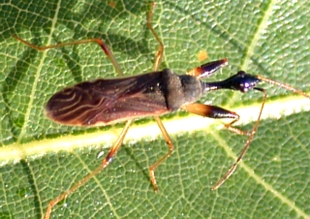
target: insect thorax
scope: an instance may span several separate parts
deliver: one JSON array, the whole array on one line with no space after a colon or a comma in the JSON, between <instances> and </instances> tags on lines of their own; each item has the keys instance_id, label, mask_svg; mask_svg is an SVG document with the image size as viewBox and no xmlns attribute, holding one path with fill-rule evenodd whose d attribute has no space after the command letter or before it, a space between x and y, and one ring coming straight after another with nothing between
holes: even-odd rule
<instances>
[{"instance_id":1,"label":"insect thorax","mask_svg":"<svg viewBox=\"0 0 310 219\"><path fill-rule=\"evenodd\" d=\"M183 105L190 103L196 102L200 97L202 93L202 89L200 80L199 80L195 77L188 75L179 75L175 74L172 70L168 69L165 69L161 72L163 72L164 79L166 83L165 84L166 89L165 90L165 96L168 108L172 110L176 110L178 109Z\"/></svg>"}]
</instances>

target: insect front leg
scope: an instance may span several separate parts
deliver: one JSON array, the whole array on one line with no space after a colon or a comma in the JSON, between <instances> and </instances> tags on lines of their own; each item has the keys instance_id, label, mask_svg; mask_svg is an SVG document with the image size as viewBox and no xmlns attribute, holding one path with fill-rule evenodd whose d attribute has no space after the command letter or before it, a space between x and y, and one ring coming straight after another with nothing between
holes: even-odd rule
<instances>
[{"instance_id":1,"label":"insect front leg","mask_svg":"<svg viewBox=\"0 0 310 219\"><path fill-rule=\"evenodd\" d=\"M234 172L249 148L250 145L257 131L259 123L261 118L262 110L263 110L267 94L265 90L260 88L255 88L255 89L264 93L263 99L259 114L257 119L250 133L242 130L232 127L233 124L238 121L240 116L234 112L215 106L200 104L196 103L187 105L182 107L184 109L190 112L203 116L217 119L222 118L230 118L234 119L232 122L225 125L225 128L235 133L248 136L246 143L245 143L241 152L235 162L224 175L212 188L213 191L219 188Z\"/></svg>"},{"instance_id":2,"label":"insect front leg","mask_svg":"<svg viewBox=\"0 0 310 219\"><path fill-rule=\"evenodd\" d=\"M251 132L241 130L232 126L240 119L240 116L236 113L222 108L217 106L207 105L196 103L192 103L194 104L189 104L182 107L184 109L192 113L206 117L217 119L233 119L233 121L224 125L225 128L237 134L241 135L250 136Z\"/></svg>"},{"instance_id":3,"label":"insect front leg","mask_svg":"<svg viewBox=\"0 0 310 219\"><path fill-rule=\"evenodd\" d=\"M212 75L217 71L228 64L228 60L225 58L223 59L214 61L206 63L200 66L194 68L187 72L187 75L190 75L198 78L201 79L208 77Z\"/></svg>"}]
</instances>

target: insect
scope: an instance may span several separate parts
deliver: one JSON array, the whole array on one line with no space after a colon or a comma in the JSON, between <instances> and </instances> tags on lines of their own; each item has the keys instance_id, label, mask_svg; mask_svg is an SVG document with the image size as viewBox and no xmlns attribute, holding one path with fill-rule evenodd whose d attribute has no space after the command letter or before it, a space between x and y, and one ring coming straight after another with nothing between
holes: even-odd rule
<instances>
[{"instance_id":1,"label":"insect","mask_svg":"<svg viewBox=\"0 0 310 219\"><path fill-rule=\"evenodd\" d=\"M226 173L212 188L214 190L219 188L234 172L247 151L257 131L267 96L267 92L262 88L256 87L259 82L264 81L297 93L309 99L307 94L288 85L257 75L252 75L241 71L225 80L212 82L204 82L203 79L212 75L228 63L227 58L207 63L193 69L184 75L177 75L171 69L158 70L162 61L164 46L160 39L154 30L151 23L154 6L153 2L148 14L147 25L153 35L160 45L156 54L153 72L130 77L125 77L113 79L100 79L80 83L63 89L52 96L48 101L45 107L46 116L53 121L66 125L83 126L109 125L115 123L127 121L120 135L99 167L79 181L68 190L49 202L44 218L49 219L55 205L83 185L108 165L119 149L133 120L142 117L153 116L159 127L168 146L169 151L149 168L150 179L155 191L159 191L154 172L161 163L173 153L174 146L159 116L179 109L183 109L195 114L216 119L229 118L232 122L225 124L225 128L235 133L247 136L247 140L237 160ZM215 106L196 103L204 93L220 89L227 89L245 92L252 90L262 92L263 96L261 107L256 121L251 131L247 132L233 127L240 117L237 113ZM100 46L112 63L118 73L123 76L122 71L113 55L104 41L97 39L90 39L39 47L15 36L16 39L36 50L44 51L44 50L66 46L95 42Z\"/></svg>"}]
</instances>

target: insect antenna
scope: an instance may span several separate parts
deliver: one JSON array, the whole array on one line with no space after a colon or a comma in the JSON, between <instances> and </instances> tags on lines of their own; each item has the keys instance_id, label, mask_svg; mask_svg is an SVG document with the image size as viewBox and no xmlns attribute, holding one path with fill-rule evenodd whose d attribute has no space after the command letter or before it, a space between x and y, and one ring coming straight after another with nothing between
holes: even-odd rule
<instances>
[{"instance_id":1,"label":"insect antenna","mask_svg":"<svg viewBox=\"0 0 310 219\"><path fill-rule=\"evenodd\" d=\"M276 81L262 76L260 75L256 75L256 76L259 80L267 82L271 84L276 85L285 89L293 92L303 96L309 99L310 99L310 96L304 92L293 87L288 84L283 83L279 82Z\"/></svg>"}]
</instances>

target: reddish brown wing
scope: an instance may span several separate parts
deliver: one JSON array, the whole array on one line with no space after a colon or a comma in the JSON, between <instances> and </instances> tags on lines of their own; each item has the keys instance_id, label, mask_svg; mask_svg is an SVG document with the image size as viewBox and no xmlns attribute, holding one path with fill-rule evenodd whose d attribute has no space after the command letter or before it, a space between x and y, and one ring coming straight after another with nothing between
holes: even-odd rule
<instances>
[{"instance_id":1,"label":"reddish brown wing","mask_svg":"<svg viewBox=\"0 0 310 219\"><path fill-rule=\"evenodd\" d=\"M135 118L153 115L159 115L169 111L167 107L163 89L165 89L163 78L163 72L154 72L146 74L127 78L113 79L100 79L90 82L83 82L73 86L64 89L53 95L46 105L45 109L47 117L56 122L68 125L83 125L81 126L104 125L109 124L125 120L131 118Z\"/></svg>"}]
</instances>

